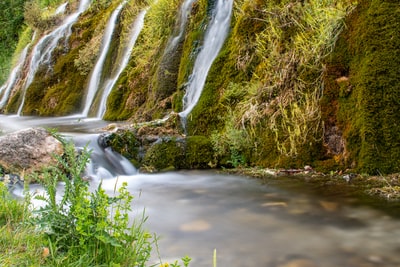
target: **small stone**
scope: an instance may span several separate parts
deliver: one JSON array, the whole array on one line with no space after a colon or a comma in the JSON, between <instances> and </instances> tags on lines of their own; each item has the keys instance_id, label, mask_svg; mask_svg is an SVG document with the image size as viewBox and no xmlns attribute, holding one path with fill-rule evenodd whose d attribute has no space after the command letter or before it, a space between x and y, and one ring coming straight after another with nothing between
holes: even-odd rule
<instances>
[{"instance_id":1,"label":"small stone","mask_svg":"<svg viewBox=\"0 0 400 267\"><path fill-rule=\"evenodd\" d=\"M325 210L329 212L333 212L338 210L338 205L339 207L338 203L334 202L326 201L321 201L319 202L320 204L323 208Z\"/></svg>"},{"instance_id":2,"label":"small stone","mask_svg":"<svg viewBox=\"0 0 400 267\"><path fill-rule=\"evenodd\" d=\"M295 259L294 260L290 260L290 261L279 265L276 267L317 267L317 266L313 261L306 259Z\"/></svg>"},{"instance_id":3,"label":"small stone","mask_svg":"<svg viewBox=\"0 0 400 267\"><path fill-rule=\"evenodd\" d=\"M180 226L180 230L184 232L201 232L209 230L211 227L211 226L207 221L203 220L196 220L191 222L183 224Z\"/></svg>"},{"instance_id":4,"label":"small stone","mask_svg":"<svg viewBox=\"0 0 400 267\"><path fill-rule=\"evenodd\" d=\"M368 257L368 261L369 261L373 263L379 263L377 264L383 263L383 260L380 256L376 255L371 255Z\"/></svg>"},{"instance_id":5,"label":"small stone","mask_svg":"<svg viewBox=\"0 0 400 267\"><path fill-rule=\"evenodd\" d=\"M306 165L305 167L304 165L304 170L306 174L309 173L313 172L314 171L312 167L308 165Z\"/></svg>"},{"instance_id":6,"label":"small stone","mask_svg":"<svg viewBox=\"0 0 400 267\"><path fill-rule=\"evenodd\" d=\"M265 207L286 207L288 206L287 203L283 202L266 202L268 203L263 203L262 206Z\"/></svg>"}]
</instances>

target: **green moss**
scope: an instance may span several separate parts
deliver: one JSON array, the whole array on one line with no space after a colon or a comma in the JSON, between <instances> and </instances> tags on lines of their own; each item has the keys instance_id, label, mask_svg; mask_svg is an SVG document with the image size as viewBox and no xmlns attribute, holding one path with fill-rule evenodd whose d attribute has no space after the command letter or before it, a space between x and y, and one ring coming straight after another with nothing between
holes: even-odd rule
<instances>
[{"instance_id":1,"label":"green moss","mask_svg":"<svg viewBox=\"0 0 400 267\"><path fill-rule=\"evenodd\" d=\"M210 168L210 166L214 161L212 145L209 139L203 136L191 136L184 139L186 140L167 137L162 138L152 145L146 152L142 164L148 168L157 170L176 169L203 169Z\"/></svg>"},{"instance_id":2,"label":"green moss","mask_svg":"<svg viewBox=\"0 0 400 267\"><path fill-rule=\"evenodd\" d=\"M66 54L58 57L52 72L48 72L45 68L41 68L36 74L35 79L27 90L25 100L25 104L22 111L24 115L38 115L42 116L61 115L66 115L76 113L80 109L84 91L86 80L86 76L81 75L74 65L74 58L78 56L79 47L70 51Z\"/></svg>"},{"instance_id":3,"label":"green moss","mask_svg":"<svg viewBox=\"0 0 400 267\"><path fill-rule=\"evenodd\" d=\"M175 89L170 86L161 88L159 84L157 72L169 37L175 24L175 19L180 1L176 0L172 1L163 0L153 3L146 15L144 26L137 40L131 56L129 66L126 71L119 80L111 93L107 102L107 110L105 116L106 120L123 119L131 117L140 121L153 119L163 115L163 106L158 105L158 99L165 97L171 93Z\"/></svg>"},{"instance_id":4,"label":"green moss","mask_svg":"<svg viewBox=\"0 0 400 267\"><path fill-rule=\"evenodd\" d=\"M9 73L9 69L12 65L11 63L14 50L17 45L19 36L23 29L24 25L24 8L25 0L6 0L0 2L0 15L1 19L0 38L0 84L6 81Z\"/></svg>"},{"instance_id":5,"label":"green moss","mask_svg":"<svg viewBox=\"0 0 400 267\"><path fill-rule=\"evenodd\" d=\"M224 118L226 110L224 106L223 99L219 99L232 83L242 83L251 81L254 72L261 59L255 55L255 44L257 34L265 27L261 19L263 15L260 7L261 1L247 1L241 6L235 8L234 13L231 20L232 30L221 50L219 55L213 63L208 75L201 97L189 117L187 128L189 134L199 134L210 135L212 131L221 129L225 120ZM259 17L260 20L254 19Z\"/></svg>"},{"instance_id":6,"label":"green moss","mask_svg":"<svg viewBox=\"0 0 400 267\"><path fill-rule=\"evenodd\" d=\"M141 160L141 156L139 154L141 144L133 131L124 131L120 133L113 133L105 137L104 144L113 148L117 152L132 162L135 167L139 167L139 164Z\"/></svg>"},{"instance_id":7,"label":"green moss","mask_svg":"<svg viewBox=\"0 0 400 267\"><path fill-rule=\"evenodd\" d=\"M125 72L121 74L119 81L120 85L118 87L114 88L108 97L107 104L107 109L105 114L104 119L111 121L120 120L124 120L128 119L130 115L131 110L121 103L126 103L129 96L130 91L126 84L127 77Z\"/></svg>"},{"instance_id":8,"label":"green moss","mask_svg":"<svg viewBox=\"0 0 400 267\"><path fill-rule=\"evenodd\" d=\"M348 30L344 33L331 61L331 76L338 78L342 75L349 75L349 84L331 86L331 96L338 104L337 119L346 141L347 158L347 165L367 173L379 173L398 172L400 167L400 115L397 111L400 107L400 68L400 37L397 33L400 19L400 6L392 1L361 1L356 10L348 20Z\"/></svg>"},{"instance_id":9,"label":"green moss","mask_svg":"<svg viewBox=\"0 0 400 267\"><path fill-rule=\"evenodd\" d=\"M184 157L184 144L181 140L177 140L174 138L165 138L160 140L154 144L147 150L143 160L143 165L159 171L166 169L176 168L177 166L181 166L181 162L183 161Z\"/></svg>"},{"instance_id":10,"label":"green moss","mask_svg":"<svg viewBox=\"0 0 400 267\"><path fill-rule=\"evenodd\" d=\"M185 153L185 165L180 167L191 169L201 169L210 168L214 161L214 155L212 145L209 139L203 136L190 136L186 138Z\"/></svg>"}]
</instances>

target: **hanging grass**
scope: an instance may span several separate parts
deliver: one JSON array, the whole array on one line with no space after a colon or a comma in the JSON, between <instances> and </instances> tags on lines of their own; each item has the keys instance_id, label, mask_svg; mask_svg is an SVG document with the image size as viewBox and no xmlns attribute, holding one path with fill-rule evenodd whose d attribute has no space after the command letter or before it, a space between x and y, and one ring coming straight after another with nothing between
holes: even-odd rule
<instances>
[{"instance_id":1,"label":"hanging grass","mask_svg":"<svg viewBox=\"0 0 400 267\"><path fill-rule=\"evenodd\" d=\"M344 25L343 20L353 7L346 1L337 1L327 0L321 1L312 0L303 2L282 1L278 3L270 2L262 6L263 17L256 19L264 23L263 30L257 34L256 45L256 52L261 61L254 74L253 81L257 81L261 85L255 94L249 96L246 102L241 103L242 109L238 110L237 119L246 122L249 128L255 128L261 119L267 121L268 129L275 134L275 140L277 148L280 154L288 156L296 156L299 152L299 147L309 142L317 141L322 135L322 122L319 102L323 92L323 84L324 60L331 52ZM248 106L257 112L249 112Z\"/></svg>"}]
</instances>

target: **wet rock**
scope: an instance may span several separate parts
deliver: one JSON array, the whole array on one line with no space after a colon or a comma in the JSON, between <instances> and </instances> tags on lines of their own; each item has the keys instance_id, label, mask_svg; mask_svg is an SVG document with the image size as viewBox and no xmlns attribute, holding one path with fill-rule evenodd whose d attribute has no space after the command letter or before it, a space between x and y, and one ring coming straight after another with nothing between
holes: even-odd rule
<instances>
[{"instance_id":1,"label":"wet rock","mask_svg":"<svg viewBox=\"0 0 400 267\"><path fill-rule=\"evenodd\" d=\"M60 141L53 137L49 132L42 128L30 128L5 135L0 137L0 165L7 171L17 174L28 173L41 170L41 168L50 164L55 163L55 160L52 155L54 154L61 155L63 154L63 147Z\"/></svg>"}]
</instances>

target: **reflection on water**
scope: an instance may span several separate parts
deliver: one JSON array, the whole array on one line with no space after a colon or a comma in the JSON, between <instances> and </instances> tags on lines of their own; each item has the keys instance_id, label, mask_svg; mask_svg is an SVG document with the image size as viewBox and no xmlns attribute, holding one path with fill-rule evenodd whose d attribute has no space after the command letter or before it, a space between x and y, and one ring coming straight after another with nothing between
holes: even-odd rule
<instances>
[{"instance_id":1,"label":"reflection on water","mask_svg":"<svg viewBox=\"0 0 400 267\"><path fill-rule=\"evenodd\" d=\"M187 255L193 257L193 266L212 266L212 254L215 247L217 250L219 266L325 266L400 266L400 261L397 256L400 251L400 222L380 211L359 205L351 197L336 195L335 199L314 196L273 186L261 185L259 181L237 176L219 174L208 172L185 171L173 173L119 177L118 182L127 181L131 192L136 196L136 211L140 212L144 207L149 218L147 226L161 237L159 244L162 259ZM112 193L117 179L110 179L103 182L103 187Z\"/></svg>"}]
</instances>

